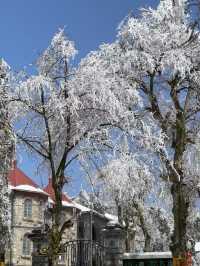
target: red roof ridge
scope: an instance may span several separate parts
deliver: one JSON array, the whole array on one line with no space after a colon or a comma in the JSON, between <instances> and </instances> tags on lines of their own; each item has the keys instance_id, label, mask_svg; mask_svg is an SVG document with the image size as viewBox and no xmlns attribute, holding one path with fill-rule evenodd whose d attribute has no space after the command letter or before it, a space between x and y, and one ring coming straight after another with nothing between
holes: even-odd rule
<instances>
[{"instance_id":1,"label":"red roof ridge","mask_svg":"<svg viewBox=\"0 0 200 266\"><path fill-rule=\"evenodd\" d=\"M36 189L40 189L42 193L43 192L39 185L35 182L29 177L20 169L17 166L17 162L15 159L12 164L12 168L10 170L8 174L8 184L12 186L13 188L14 189L20 186L28 186L32 187ZM32 192L34 191L30 188L30 192ZM27 190L28 191L29 193L29 190Z\"/></svg>"},{"instance_id":2,"label":"red roof ridge","mask_svg":"<svg viewBox=\"0 0 200 266\"><path fill-rule=\"evenodd\" d=\"M9 171L8 177L8 181L10 184L11 185L15 187L21 185L27 185L32 186L36 188L39 188L39 186L29 177L21 170L16 166L14 166L14 168Z\"/></svg>"}]
</instances>

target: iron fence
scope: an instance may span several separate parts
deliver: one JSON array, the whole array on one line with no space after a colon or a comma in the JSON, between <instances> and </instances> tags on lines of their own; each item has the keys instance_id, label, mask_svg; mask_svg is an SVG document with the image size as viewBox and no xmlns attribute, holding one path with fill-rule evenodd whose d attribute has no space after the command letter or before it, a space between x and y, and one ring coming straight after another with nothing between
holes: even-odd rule
<instances>
[{"instance_id":1,"label":"iron fence","mask_svg":"<svg viewBox=\"0 0 200 266\"><path fill-rule=\"evenodd\" d=\"M104 256L105 254L104 247L97 242L89 240L76 240L72 241L68 241L63 245L62 254L60 257L60 262L61 266L63 261L63 265L70 266L104 266Z\"/></svg>"}]
</instances>

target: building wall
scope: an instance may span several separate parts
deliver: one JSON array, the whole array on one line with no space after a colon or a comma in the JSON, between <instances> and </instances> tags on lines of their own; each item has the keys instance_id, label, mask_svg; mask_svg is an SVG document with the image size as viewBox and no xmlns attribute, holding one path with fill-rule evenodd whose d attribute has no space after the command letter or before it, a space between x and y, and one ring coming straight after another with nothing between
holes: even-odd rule
<instances>
[{"instance_id":1,"label":"building wall","mask_svg":"<svg viewBox=\"0 0 200 266\"><path fill-rule=\"evenodd\" d=\"M77 214L77 209L73 208L65 207L63 209L63 221L69 221L67 220L72 219L73 225L72 227L66 229L63 234L62 241L64 243L68 241L75 240L77 239L77 218L78 212Z\"/></svg>"},{"instance_id":2,"label":"building wall","mask_svg":"<svg viewBox=\"0 0 200 266\"><path fill-rule=\"evenodd\" d=\"M78 220L78 238L80 239L91 240L91 239L100 243L103 243L102 229L105 228L106 224L107 224L108 220L94 212L93 213L89 212L85 212L84 214L83 212Z\"/></svg>"},{"instance_id":3,"label":"building wall","mask_svg":"<svg viewBox=\"0 0 200 266\"><path fill-rule=\"evenodd\" d=\"M32 250L32 244L30 240L30 246L31 251L29 255L23 255L23 239L26 234L30 233L33 229L41 226L45 223L44 219L44 215L45 207L47 203L47 197L41 194L37 194L29 192L13 191L11 199L12 205L12 227L11 232L12 238L12 242L6 253L6 265L13 266L31 266L32 264L31 254ZM66 221L74 216L73 225L70 229L66 229L63 236L63 242L76 239L77 237L77 228L76 213L76 209L71 208L67 207L63 207L63 212L62 221ZM32 202L32 217L28 218L24 217L24 203L26 199L30 199Z\"/></svg>"},{"instance_id":4,"label":"building wall","mask_svg":"<svg viewBox=\"0 0 200 266\"><path fill-rule=\"evenodd\" d=\"M11 221L11 242L10 246L7 251L6 256L6 264L11 265L27 266L31 265L31 252L28 256L23 254L23 240L25 235L29 233L35 228L41 226L44 222L44 210L47 199L47 197L43 195L31 193L32 192L27 192L13 191L11 197L12 208ZM32 215L30 218L24 217L24 203L26 199L30 199L32 202ZM30 249L32 252L32 244L30 241Z\"/></svg>"}]
</instances>

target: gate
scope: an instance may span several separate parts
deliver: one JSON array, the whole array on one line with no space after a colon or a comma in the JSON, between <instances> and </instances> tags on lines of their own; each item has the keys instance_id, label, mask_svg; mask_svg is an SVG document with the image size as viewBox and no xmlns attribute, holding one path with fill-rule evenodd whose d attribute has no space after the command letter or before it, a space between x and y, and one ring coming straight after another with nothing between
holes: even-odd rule
<instances>
[{"instance_id":1,"label":"gate","mask_svg":"<svg viewBox=\"0 0 200 266\"><path fill-rule=\"evenodd\" d=\"M63 253L62 258L66 266L104 266L104 247L98 243L94 241L86 240L73 240L75 241L70 241L65 243L62 251Z\"/></svg>"}]
</instances>

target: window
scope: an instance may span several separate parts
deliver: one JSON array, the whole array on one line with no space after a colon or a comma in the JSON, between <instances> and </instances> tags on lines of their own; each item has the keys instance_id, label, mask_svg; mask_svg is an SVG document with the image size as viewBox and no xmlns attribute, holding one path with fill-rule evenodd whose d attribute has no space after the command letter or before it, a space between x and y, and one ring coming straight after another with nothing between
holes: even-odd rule
<instances>
[{"instance_id":1,"label":"window","mask_svg":"<svg viewBox=\"0 0 200 266\"><path fill-rule=\"evenodd\" d=\"M84 239L84 224L81 220L78 225L78 238L80 239Z\"/></svg>"},{"instance_id":2,"label":"window","mask_svg":"<svg viewBox=\"0 0 200 266\"><path fill-rule=\"evenodd\" d=\"M43 201L40 201L39 204L39 219L43 220L41 219L43 219L43 215L44 211Z\"/></svg>"},{"instance_id":3,"label":"window","mask_svg":"<svg viewBox=\"0 0 200 266\"><path fill-rule=\"evenodd\" d=\"M23 239L23 243L22 252L23 255L27 256L31 255L31 244L30 240L26 234Z\"/></svg>"},{"instance_id":4,"label":"window","mask_svg":"<svg viewBox=\"0 0 200 266\"><path fill-rule=\"evenodd\" d=\"M92 225L92 239L93 241L97 241L97 231L94 225Z\"/></svg>"},{"instance_id":5,"label":"window","mask_svg":"<svg viewBox=\"0 0 200 266\"><path fill-rule=\"evenodd\" d=\"M32 200L28 199L26 199L24 203L24 217L29 218L33 217L32 216Z\"/></svg>"}]
</instances>

